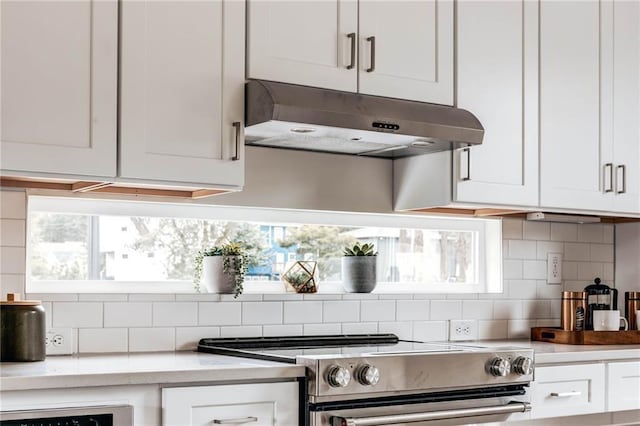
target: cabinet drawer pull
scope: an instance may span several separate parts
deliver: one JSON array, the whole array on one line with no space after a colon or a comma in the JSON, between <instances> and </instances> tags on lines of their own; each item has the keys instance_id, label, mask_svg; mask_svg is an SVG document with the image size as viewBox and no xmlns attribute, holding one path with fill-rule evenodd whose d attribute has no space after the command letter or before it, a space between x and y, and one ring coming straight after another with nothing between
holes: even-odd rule
<instances>
[{"instance_id":1,"label":"cabinet drawer pull","mask_svg":"<svg viewBox=\"0 0 640 426\"><path fill-rule=\"evenodd\" d=\"M249 417L238 418L226 419L216 419L212 420L213 424L219 424L223 425L228 424L240 424L253 423L258 421L258 417L253 416L249 416Z\"/></svg>"},{"instance_id":2,"label":"cabinet drawer pull","mask_svg":"<svg viewBox=\"0 0 640 426\"><path fill-rule=\"evenodd\" d=\"M352 33L347 34L347 36L350 40L350 64L345 68L348 69L352 69L355 67L356 57L356 33L354 32Z\"/></svg>"},{"instance_id":3,"label":"cabinet drawer pull","mask_svg":"<svg viewBox=\"0 0 640 426\"><path fill-rule=\"evenodd\" d=\"M582 395L582 391L570 391L568 392L554 392L550 393L550 397L561 398L576 396L578 396Z\"/></svg>"},{"instance_id":4,"label":"cabinet drawer pull","mask_svg":"<svg viewBox=\"0 0 640 426\"><path fill-rule=\"evenodd\" d=\"M626 193L626 165L617 165L617 170L622 172L621 180L622 184L622 189L618 190L617 189L617 194L622 194ZM619 181L617 180L616 180L616 184ZM616 185L617 188L617 184Z\"/></svg>"},{"instance_id":5,"label":"cabinet drawer pull","mask_svg":"<svg viewBox=\"0 0 640 426\"><path fill-rule=\"evenodd\" d=\"M371 43L370 52L370 67L366 69L366 72L373 72L375 69L375 36L371 36L365 39L369 42Z\"/></svg>"},{"instance_id":6,"label":"cabinet drawer pull","mask_svg":"<svg viewBox=\"0 0 640 426\"><path fill-rule=\"evenodd\" d=\"M470 162L471 156L470 158L471 153L470 148L465 148L461 150L463 151L461 152L466 153L467 157L466 170L466 175L461 177L462 182L463 181L469 181L471 180L470 173Z\"/></svg>"},{"instance_id":7,"label":"cabinet drawer pull","mask_svg":"<svg viewBox=\"0 0 640 426\"><path fill-rule=\"evenodd\" d=\"M240 136L242 123L238 121L239 122L233 122L233 124L232 124L235 129L235 156L231 157L232 161L236 161L240 160Z\"/></svg>"},{"instance_id":8,"label":"cabinet drawer pull","mask_svg":"<svg viewBox=\"0 0 640 426\"><path fill-rule=\"evenodd\" d=\"M605 183L605 188L604 192L607 193L614 192L613 183L614 178L613 163L607 163L604 165L605 173L605 177L604 175ZM606 184L606 183L607 173L609 177L609 183L608 188ZM607 172L608 169L608 174Z\"/></svg>"}]
</instances>

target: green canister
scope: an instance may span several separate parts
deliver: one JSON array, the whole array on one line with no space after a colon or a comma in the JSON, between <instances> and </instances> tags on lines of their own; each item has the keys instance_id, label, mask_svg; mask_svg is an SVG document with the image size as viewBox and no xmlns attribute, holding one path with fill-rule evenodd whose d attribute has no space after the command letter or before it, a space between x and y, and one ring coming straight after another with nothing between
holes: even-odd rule
<instances>
[{"instance_id":1,"label":"green canister","mask_svg":"<svg viewBox=\"0 0 640 426\"><path fill-rule=\"evenodd\" d=\"M0 361L7 362L40 361L44 360L46 352L45 343L45 311L40 301L30 300L21 300L18 294L9 293L6 300L0 301Z\"/></svg>"}]
</instances>

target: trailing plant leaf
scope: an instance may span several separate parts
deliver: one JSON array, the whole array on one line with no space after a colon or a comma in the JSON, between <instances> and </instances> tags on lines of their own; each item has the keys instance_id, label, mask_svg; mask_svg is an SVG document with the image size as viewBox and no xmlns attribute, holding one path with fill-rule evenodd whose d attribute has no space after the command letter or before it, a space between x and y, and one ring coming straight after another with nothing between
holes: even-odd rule
<instances>
[{"instance_id":1,"label":"trailing plant leaf","mask_svg":"<svg viewBox=\"0 0 640 426\"><path fill-rule=\"evenodd\" d=\"M365 243L361 245L358 241L353 247L344 247L344 256L376 256L378 252L374 252L375 247L373 243Z\"/></svg>"},{"instance_id":2,"label":"trailing plant leaf","mask_svg":"<svg viewBox=\"0 0 640 426\"><path fill-rule=\"evenodd\" d=\"M244 249L241 243L233 242L229 242L219 246L214 246L210 248L201 250L197 253L194 260L195 264L194 279L194 287L197 292L200 292L200 287L204 257L213 256L223 256L223 273L234 276L235 285L234 286L234 298L237 298L244 290L243 285L248 268L248 264L245 259Z\"/></svg>"}]
</instances>

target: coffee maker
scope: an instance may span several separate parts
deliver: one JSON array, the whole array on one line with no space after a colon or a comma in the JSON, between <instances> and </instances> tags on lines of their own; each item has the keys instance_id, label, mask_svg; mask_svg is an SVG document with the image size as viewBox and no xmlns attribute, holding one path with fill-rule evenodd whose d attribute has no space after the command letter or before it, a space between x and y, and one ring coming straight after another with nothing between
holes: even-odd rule
<instances>
[{"instance_id":1,"label":"coffee maker","mask_svg":"<svg viewBox=\"0 0 640 426\"><path fill-rule=\"evenodd\" d=\"M618 290L601 283L601 278L595 278L594 283L586 286L584 290L587 296L586 330L593 330L593 312L597 310L617 310Z\"/></svg>"}]
</instances>

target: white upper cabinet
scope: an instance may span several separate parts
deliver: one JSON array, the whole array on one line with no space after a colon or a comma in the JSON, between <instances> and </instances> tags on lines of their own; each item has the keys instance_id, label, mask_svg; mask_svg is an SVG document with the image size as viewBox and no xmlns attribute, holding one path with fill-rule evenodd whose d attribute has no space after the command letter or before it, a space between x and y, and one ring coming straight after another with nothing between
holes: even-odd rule
<instances>
[{"instance_id":1,"label":"white upper cabinet","mask_svg":"<svg viewBox=\"0 0 640 426\"><path fill-rule=\"evenodd\" d=\"M453 0L416 1L338 0L285 1L249 0L248 5L247 56L248 78L270 80L339 90L443 104L453 105Z\"/></svg>"},{"instance_id":2,"label":"white upper cabinet","mask_svg":"<svg viewBox=\"0 0 640 426\"><path fill-rule=\"evenodd\" d=\"M354 0L278 1L250 0L247 4L247 73L249 78L285 82L309 86L323 87L352 92L357 91L357 58L358 2Z\"/></svg>"},{"instance_id":3,"label":"white upper cabinet","mask_svg":"<svg viewBox=\"0 0 640 426\"><path fill-rule=\"evenodd\" d=\"M586 2L566 2L542 1L540 9L540 106L541 202L542 207L552 207L628 213L640 213L639 192L639 147L640 143L638 123L639 109L639 50L638 27L640 21L637 2L616 1ZM569 21L571 30L567 31Z\"/></svg>"},{"instance_id":4,"label":"white upper cabinet","mask_svg":"<svg viewBox=\"0 0 640 426\"><path fill-rule=\"evenodd\" d=\"M359 0L359 32L360 58L359 89L360 93L442 104L453 105L453 37L454 7L452 0L411 1L391 1Z\"/></svg>"},{"instance_id":5,"label":"white upper cabinet","mask_svg":"<svg viewBox=\"0 0 640 426\"><path fill-rule=\"evenodd\" d=\"M244 45L245 7L243 2L226 1L131 1L122 3L121 20L121 92L120 171L123 178L237 186L242 185L244 177L243 109L244 99Z\"/></svg>"},{"instance_id":6,"label":"white upper cabinet","mask_svg":"<svg viewBox=\"0 0 640 426\"><path fill-rule=\"evenodd\" d=\"M537 105L538 45L537 39L538 9L536 2L520 1L491 1L460 0L457 6L457 106L470 111L477 116L485 129L485 133L482 145L457 151L454 158L453 178L454 200L458 202L491 203L506 205L536 206L538 202L538 146Z\"/></svg>"},{"instance_id":7,"label":"white upper cabinet","mask_svg":"<svg viewBox=\"0 0 640 426\"><path fill-rule=\"evenodd\" d=\"M0 5L1 26L1 125L0 129L2 174L57 173L68 175L91 175L112 177L116 175L117 75L118 3L114 1L81 1L59 2L37 1L2 1Z\"/></svg>"}]
</instances>

